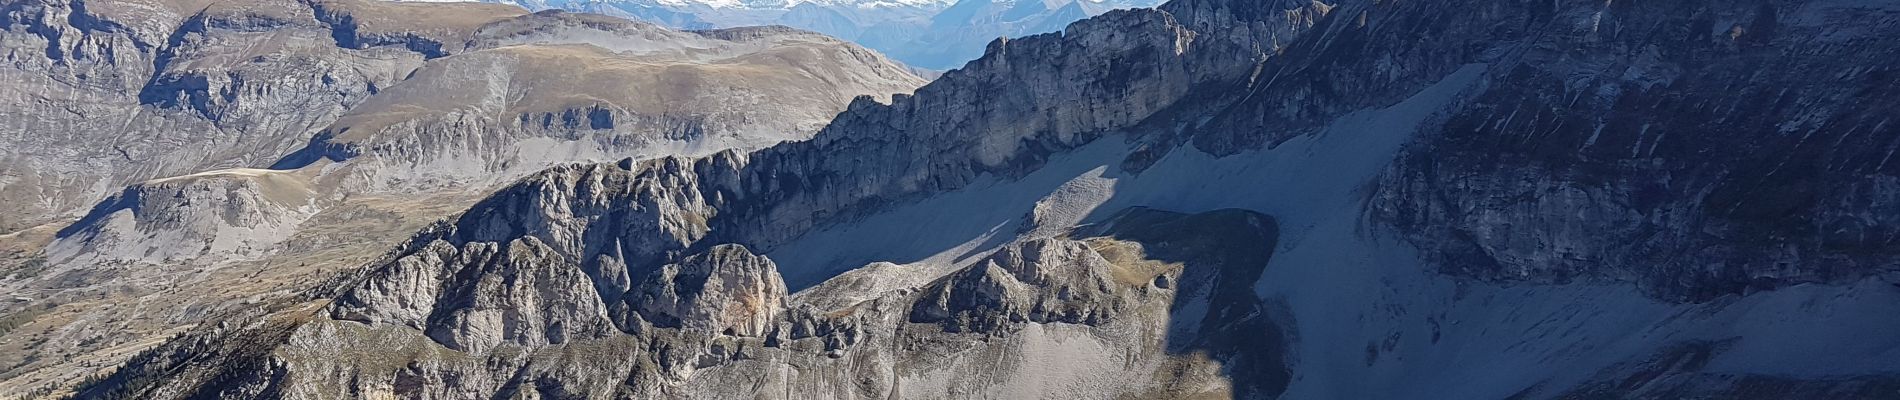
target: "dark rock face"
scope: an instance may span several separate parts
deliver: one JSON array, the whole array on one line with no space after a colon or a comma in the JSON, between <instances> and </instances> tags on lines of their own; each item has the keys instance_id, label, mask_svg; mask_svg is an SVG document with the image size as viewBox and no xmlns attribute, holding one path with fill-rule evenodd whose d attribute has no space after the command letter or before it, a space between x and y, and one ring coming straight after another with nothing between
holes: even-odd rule
<instances>
[{"instance_id":1,"label":"dark rock face","mask_svg":"<svg viewBox=\"0 0 1900 400\"><path fill-rule=\"evenodd\" d=\"M1900 143L1900 126L1887 122L1899 109L1900 80L1892 79L1885 62L1900 56L1893 31L1868 27L1890 22L1898 11L1886 6L1800 2L1716 3L1619 3L1601 7L1525 8L1487 15L1521 15L1523 19L1472 21L1511 35L1540 32L1496 57L1510 67L1495 74L1488 90L1449 114L1442 128L1392 167L1375 200L1382 216L1434 253L1448 273L1485 279L1554 282L1601 279L1632 281L1667 299L1699 300L1808 282L1840 282L1890 272L1900 263L1900 212L1900 164L1887 161Z\"/></svg>"}]
</instances>

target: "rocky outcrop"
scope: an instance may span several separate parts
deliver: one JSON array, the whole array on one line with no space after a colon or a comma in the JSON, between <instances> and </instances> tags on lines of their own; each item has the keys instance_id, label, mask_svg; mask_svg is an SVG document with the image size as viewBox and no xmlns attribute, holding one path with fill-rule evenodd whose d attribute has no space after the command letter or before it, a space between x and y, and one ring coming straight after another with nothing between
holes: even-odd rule
<instances>
[{"instance_id":1,"label":"rocky outcrop","mask_svg":"<svg viewBox=\"0 0 1900 400\"><path fill-rule=\"evenodd\" d=\"M148 260L185 263L204 258L221 259L239 259L266 254L295 231L298 225L316 212L321 201L308 178L291 172L249 169L210 172L141 183L102 203L85 218L62 231L48 249L49 262L56 264L83 264L125 260Z\"/></svg>"},{"instance_id":2,"label":"rocky outcrop","mask_svg":"<svg viewBox=\"0 0 1900 400\"><path fill-rule=\"evenodd\" d=\"M837 309L820 307L828 298L787 299L772 262L737 245L718 245L653 270L628 294L645 324L638 330L554 341L525 340L468 348L461 339L378 320L365 324L319 318L290 329L269 323L248 331L204 332L232 342L282 341L275 349L217 352L233 364L269 364L271 373L239 372L164 356L176 352L204 352L205 341L182 339L155 350L87 392L109 398L117 395L167 397L181 390L249 397L265 394L295 399L351 391L431 398L532 394L590 396L728 396L781 398L820 395L836 398L942 397L944 393L986 393L1001 396L1142 394L1186 398L1213 393L1265 398L1283 389L1289 375L1277 340L1236 347L1229 336L1279 332L1261 300L1244 287L1225 284L1256 280L1268 261L1259 240L1273 241L1277 231L1269 217L1237 210L1190 215L1135 208L1108 221L1113 227L1090 228L1087 238L1042 240L1013 244L989 260L916 290L888 292ZM432 325L533 332L563 326L530 319L486 325L461 324L457 314L507 310L522 315L565 315L569 322L587 320L539 288L547 275L581 276L579 267L556 260L517 256L492 265L512 280L471 283L455 291L504 295L521 302L502 305L476 300L460 310L432 317ZM1115 310L1072 319L1073 312L1014 314L998 309L960 307L961 316L990 321L989 330L971 331L940 323L917 321L919 314L996 295L965 291L965 277L996 271L1000 262L1016 272L1007 300L1037 298L1045 305L1062 304L1068 310ZM350 295L333 310L339 318L401 306L403 298ZM1065 363L1047 363L1039 353L1074 350ZM135 378L174 369L157 387ZM535 252L532 238L508 245L508 251ZM376 282L358 289L416 281L371 278ZM1038 378L1058 384L1039 389L1026 383ZM1050 340L1071 343L1072 350L1052 350Z\"/></svg>"},{"instance_id":3,"label":"rocky outcrop","mask_svg":"<svg viewBox=\"0 0 1900 400\"><path fill-rule=\"evenodd\" d=\"M771 261L735 245L725 245L643 273L631 286L619 292L597 292L588 288L613 287L612 282L600 282L535 238L526 238L503 244L474 243L459 251L435 241L427 253L406 256L362 286L344 295L337 304L334 318L378 324L395 324L429 332L430 337L450 348L479 354L502 345L538 346L605 337L620 327L632 333L661 328L682 330L695 335L730 335L760 337L769 332L782 308L786 290ZM625 317L611 317L603 297L617 300L611 307ZM457 280L457 276L497 276L501 279ZM454 287L436 288L435 282L450 282ZM626 280L626 276L598 278Z\"/></svg>"},{"instance_id":4,"label":"rocky outcrop","mask_svg":"<svg viewBox=\"0 0 1900 400\"><path fill-rule=\"evenodd\" d=\"M939 286L927 289L918 307L911 312L911 322L942 323L952 332L968 330L991 330L1011 322L1098 324L1129 307L1125 303L1127 287L1114 279L1111 263L1084 243L1052 239L1043 239L1004 249L971 267L951 275ZM1169 284L1165 276L1157 286L1165 289Z\"/></svg>"},{"instance_id":5,"label":"rocky outcrop","mask_svg":"<svg viewBox=\"0 0 1900 400\"><path fill-rule=\"evenodd\" d=\"M719 245L701 254L688 257L679 263L665 265L653 271L636 286L639 290L628 295L636 313L655 326L702 333L713 332L729 335L761 337L770 331L782 308L788 292L770 259L750 253L741 245Z\"/></svg>"},{"instance_id":6,"label":"rocky outcrop","mask_svg":"<svg viewBox=\"0 0 1900 400\"><path fill-rule=\"evenodd\" d=\"M696 196L674 197L678 183L653 172L637 175L615 165L559 167L480 202L456 224L440 226L411 240L415 247L371 274L362 286L338 299L338 318L438 330L461 348L487 348L502 343L524 344L559 343L568 333L542 334L546 327L564 327L604 333L603 326L631 332L640 328L629 296L637 277L644 281L661 255L678 250L705 234L703 200ZM502 315L540 308L548 300L562 305L562 317L542 324L500 324L520 328L502 335L483 332L490 327L436 324L438 317L462 315L470 303L517 302L508 308L492 307ZM526 298L470 287L481 282L518 282L504 276L541 271L561 276L531 291L557 296L549 299ZM675 171L683 166L677 157L641 163ZM653 235L667 231L677 236Z\"/></svg>"},{"instance_id":7,"label":"rocky outcrop","mask_svg":"<svg viewBox=\"0 0 1900 400\"><path fill-rule=\"evenodd\" d=\"M597 297L588 292L589 278L561 262L552 249L532 237L501 244L477 243L458 250L434 246L431 252L399 260L395 267L383 273L382 278L402 281L376 283L349 297L338 307L337 318L401 324L426 331L430 337L453 349L482 352L503 343L530 345L559 344L578 338L597 337L611 331L605 320L605 309ZM461 286L437 292L426 286L397 284L418 281L453 281ZM357 303L390 302L389 307L357 307ZM456 280L457 276L483 276L478 280ZM439 269L443 264L457 269Z\"/></svg>"}]
</instances>

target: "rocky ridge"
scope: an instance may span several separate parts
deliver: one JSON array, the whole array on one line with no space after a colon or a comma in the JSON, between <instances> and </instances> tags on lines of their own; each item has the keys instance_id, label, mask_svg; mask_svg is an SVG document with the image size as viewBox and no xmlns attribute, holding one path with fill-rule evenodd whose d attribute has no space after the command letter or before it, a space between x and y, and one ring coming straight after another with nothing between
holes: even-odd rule
<instances>
[{"instance_id":1,"label":"rocky ridge","mask_svg":"<svg viewBox=\"0 0 1900 400\"><path fill-rule=\"evenodd\" d=\"M1134 210L1115 220L1097 237L1073 240L1056 239L1014 245L1004 253L1044 255L1022 266L1032 270L1091 271L1102 277L1099 296L1069 299L1076 305L1115 307L1118 311L1074 320L1019 318L991 319L975 332L929 316L936 306L994 301L995 293L962 291L956 277L943 279L913 291L886 292L874 299L836 310L784 297L771 261L734 245L717 246L654 271L655 276L685 279L642 279L629 300L640 312L634 331L522 341L468 349L436 332L428 335L382 323L344 322L366 309L341 303L332 311L345 320L310 319L297 325L268 325L248 332L276 331L285 346L218 353L219 364L265 366L262 370L203 369L210 364L166 357L256 338L225 338L203 342L175 342L142 356L87 396L157 395L185 389L224 396L310 397L359 390L386 395L440 397L494 394L509 396L825 396L851 399L958 393L1010 396L1042 392L1022 378L1054 369L1088 377L1079 394L1147 393L1183 397L1212 394L1271 394L1289 379L1276 348L1245 346L1225 338L1239 330L1276 330L1260 315L1268 306L1239 283L1255 280L1269 255L1250 245L1274 236L1271 219L1237 210L1191 216L1150 210ZM531 256L516 255L492 268L541 289L501 289L524 294L560 286ZM477 299L468 310L532 312L559 309L602 310L597 299L582 297L493 306ZM1082 365L1049 364L1038 358L1050 339L1070 343L1078 357L1117 357L1120 367L1103 371ZM1002 300L1021 301L1023 293L1052 298L1077 287L1017 274L1003 279L1018 288ZM978 369L1004 385L979 384L957 377L930 386L917 377ZM150 387L130 380L141 371L182 367L188 372ZM455 324L456 316L429 316L430 324L457 325L476 333L514 324ZM318 355L336 350L385 354L375 360L343 360ZM1145 343L1162 335L1169 341L1097 354L1125 343ZM981 274L994 263L968 268L955 276ZM531 245L513 244L507 251L532 252ZM1206 231L1224 236L1184 234Z\"/></svg>"}]
</instances>

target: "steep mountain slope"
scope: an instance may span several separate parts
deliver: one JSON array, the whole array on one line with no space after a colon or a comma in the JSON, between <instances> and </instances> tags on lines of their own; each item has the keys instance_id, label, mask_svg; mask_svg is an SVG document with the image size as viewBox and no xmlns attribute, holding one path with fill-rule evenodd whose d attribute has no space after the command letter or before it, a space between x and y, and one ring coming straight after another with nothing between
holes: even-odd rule
<instances>
[{"instance_id":1,"label":"steep mountain slope","mask_svg":"<svg viewBox=\"0 0 1900 400\"><path fill-rule=\"evenodd\" d=\"M562 163L703 154L731 148L750 149L808 136L855 98L885 99L924 82L875 52L809 32L774 27L682 32L615 18L555 11L472 19L462 11L495 6L255 1L211 2L177 28L175 43L149 50L163 66L134 90L102 90L96 96L123 96L104 104L68 103L106 113L127 112L197 125L130 125L90 130L102 120L52 127L53 120L34 115L41 130L11 132L20 161L59 168L6 170L28 178L75 168L55 156L112 150L145 134L177 136L182 142L142 141L137 144L179 158L141 165L134 157L94 160L106 168L63 176L79 187L10 180L0 193L33 197L47 210L65 212L54 200L82 198L110 181L191 168L231 167L138 181L95 204L83 217L36 216L53 222L0 237L0 288L10 295L0 303L0 353L12 362L0 367L0 385L23 388L13 397L44 388L57 389L219 312L291 295L340 271L359 267L418 229L529 173ZM335 68L374 72L377 78L341 77ZM52 114L52 118L96 118L96 114ZM369 7L374 16L353 16L351 7ZM90 60L117 68L131 61ZM19 69L21 80L47 79ZM130 5L89 2L94 9ZM39 53L13 53L25 61ZM53 61L54 70L76 62Z\"/></svg>"},{"instance_id":2,"label":"steep mountain slope","mask_svg":"<svg viewBox=\"0 0 1900 400\"><path fill-rule=\"evenodd\" d=\"M821 35L781 28L752 28L684 33L620 19L551 11L483 30L465 53L433 61L400 85L386 90L340 118L302 150L278 161L274 168L299 168L324 160L345 161L350 173L367 176L364 187L396 186L404 190L445 185L499 185L555 164L580 160L606 161L629 156L645 158L663 154L703 154L730 148L758 148L780 141L807 137L857 96L888 99L891 94L908 91L923 82L875 53Z\"/></svg>"},{"instance_id":3,"label":"steep mountain slope","mask_svg":"<svg viewBox=\"0 0 1900 400\"><path fill-rule=\"evenodd\" d=\"M248 0L195 3L116 1L88 5L51 1L10 1L0 25L15 32L7 43L11 66L2 78L10 89L0 136L9 145L0 156L0 196L8 200L0 231L11 232L54 221L136 181L232 167L268 167L274 159L301 147L359 104L411 75L429 59L500 45L476 36L483 26L523 14L509 6L474 4L415 4L346 0L303 1ZM902 91L915 84L908 77L875 70L885 61L859 49L844 49L831 40L800 32L700 44L724 48L730 57L772 43L807 42L818 58L787 57L772 68L814 66L831 59L870 64L873 76L846 76L857 71L805 71L839 84L877 87L873 90L829 89L830 83L809 87L830 105L833 97ZM584 44L652 28L596 21L570 23L619 33L577 33L599 37L553 38L556 42ZM814 130L834 109L800 116L801 131ZM586 65L563 65L573 73ZM794 136L780 130L773 137Z\"/></svg>"},{"instance_id":4,"label":"steep mountain slope","mask_svg":"<svg viewBox=\"0 0 1900 400\"><path fill-rule=\"evenodd\" d=\"M0 105L0 140L8 145L0 149L0 231L12 232L59 219L132 182L227 167L260 166L302 144L354 104L403 78L446 42L459 42L478 25L523 13L507 6L470 4L446 5L422 16L409 5L358 1L82 1L8 1L0 18L9 65L0 77L9 94ZM402 20L409 30L390 31L393 20Z\"/></svg>"},{"instance_id":5,"label":"steep mountain slope","mask_svg":"<svg viewBox=\"0 0 1900 400\"><path fill-rule=\"evenodd\" d=\"M1896 106L1889 66L1900 10L1883 3L1831 0L1661 3L1426 1L1269 2L1178 0L1155 10L1114 11L1051 34L995 42L981 59L887 105L859 100L813 138L756 151L553 168L525 179L422 233L354 279L232 317L261 324L203 326L136 358L86 389L84 397L322 397L358 393L426 398L548 397L963 398L969 397L1516 398L1889 398L1900 379L1900 339L1880 334L1900 326L1888 211L1895 168L1884 161L1900 134L1882 119Z\"/></svg>"},{"instance_id":6,"label":"steep mountain slope","mask_svg":"<svg viewBox=\"0 0 1900 400\"><path fill-rule=\"evenodd\" d=\"M1846 282L1894 271L1900 263L1896 181L1900 165L1891 162L1900 139L1890 121L1900 110L1900 84L1883 64L1900 54L1890 30L1900 8L1890 4L1825 1L1779 4L1612 6L1591 13L1546 10L1556 28L1544 34L1539 46L1516 54L1517 68L1497 74L1498 85L1525 86L1535 90L1488 91L1451 116L1437 142L1411 150L1381 184L1380 212L1458 274L1483 279L1552 282L1604 279L1631 281L1665 298L1702 301L1721 296L1815 282Z\"/></svg>"}]
</instances>

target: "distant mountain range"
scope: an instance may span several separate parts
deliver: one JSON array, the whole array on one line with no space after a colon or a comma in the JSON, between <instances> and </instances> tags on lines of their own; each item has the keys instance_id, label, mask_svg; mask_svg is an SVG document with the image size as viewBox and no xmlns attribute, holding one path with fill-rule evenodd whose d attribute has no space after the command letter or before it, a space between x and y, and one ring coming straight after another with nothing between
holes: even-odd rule
<instances>
[{"instance_id":1,"label":"distant mountain range","mask_svg":"<svg viewBox=\"0 0 1900 400\"><path fill-rule=\"evenodd\" d=\"M767 25L783 25L817 32L859 43L914 67L936 70L955 68L981 55L986 44L1000 37L1016 37L1061 30L1069 23L1120 8L1151 7L1161 2L1155 0L713 0L483 0L489 2L512 4L533 10L560 9L604 14L642 20L680 29L705 29Z\"/></svg>"}]
</instances>

